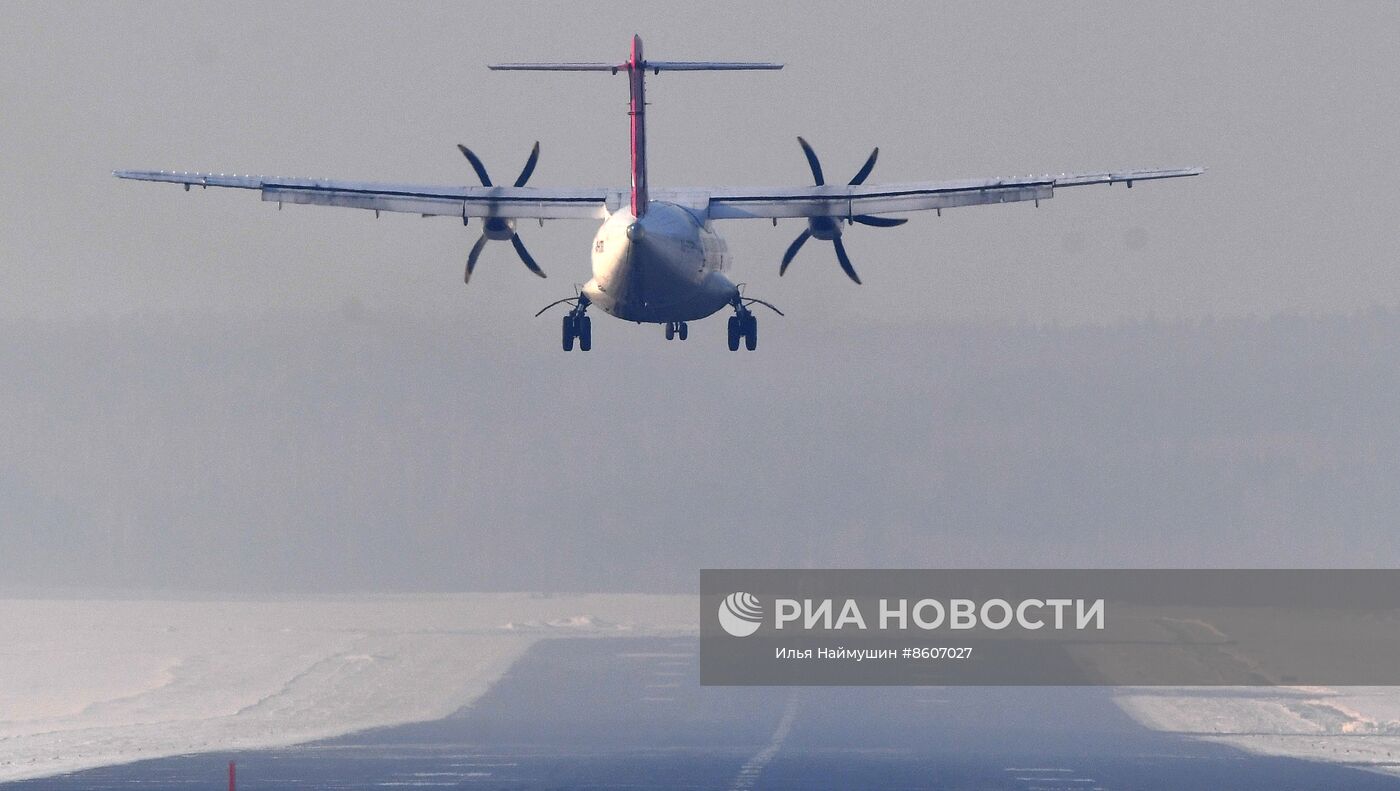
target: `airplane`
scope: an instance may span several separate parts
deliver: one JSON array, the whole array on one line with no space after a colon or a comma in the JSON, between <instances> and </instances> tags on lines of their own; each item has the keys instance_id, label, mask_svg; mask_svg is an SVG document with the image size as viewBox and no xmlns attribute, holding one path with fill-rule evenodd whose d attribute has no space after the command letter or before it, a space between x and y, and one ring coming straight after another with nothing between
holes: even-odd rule
<instances>
[{"instance_id":1,"label":"airplane","mask_svg":"<svg viewBox=\"0 0 1400 791\"><path fill-rule=\"evenodd\" d=\"M806 242L811 238L832 243L839 266L854 283L861 284L843 243L844 226L894 227L908 219L886 215L968 206L1051 199L1056 188L1157 180L1200 175L1202 168L1161 169L893 184L866 184L880 151L877 147L846 184L828 184L816 153L803 137L798 139L815 184L774 188L652 188L647 179L645 78L648 72L778 70L783 64L760 62L712 62L647 60L640 36L634 35L626 62L513 63L488 66L495 71L549 71L626 73L630 92L631 174L630 188L527 188L540 154L537 141L513 186L494 185L482 161L468 147L458 146L480 180L481 186L434 186L164 171L114 171L118 178L182 184L187 192L192 186L259 190L263 201L336 206L385 211L481 220L482 230L467 259L464 281L468 283L487 241L509 241L525 266L539 277L546 277L517 234L518 220L602 219L591 249L592 278L571 297L555 301L534 315L560 305L571 305L562 320L562 349L592 349L590 306L627 322L664 324L666 339L688 338L688 323L730 308L727 337L730 351L757 349L757 318L752 309L757 304L784 315L769 302L749 296L726 275L733 263L726 242L714 228L715 220L802 218L808 225L787 248L778 271L782 276Z\"/></svg>"}]
</instances>

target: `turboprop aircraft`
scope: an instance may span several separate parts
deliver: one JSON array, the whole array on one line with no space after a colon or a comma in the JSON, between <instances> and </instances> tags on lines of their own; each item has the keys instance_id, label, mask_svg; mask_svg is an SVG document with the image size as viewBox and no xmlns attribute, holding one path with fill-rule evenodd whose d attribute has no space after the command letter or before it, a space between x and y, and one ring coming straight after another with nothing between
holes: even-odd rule
<instances>
[{"instance_id":1,"label":"turboprop aircraft","mask_svg":"<svg viewBox=\"0 0 1400 791\"><path fill-rule=\"evenodd\" d=\"M466 146L458 146L479 178L482 186L434 186L163 171L115 171L116 177L197 186L259 190L263 201L324 205L460 218L464 224L479 218L483 230L468 255L464 280L469 282L487 240L509 241L525 266L537 276L546 276L517 235L517 222L526 219L602 219L592 245L592 277L575 295L552 303L535 315L561 304L571 305L562 322L562 349L589 351L592 345L590 306L625 321L664 324L666 338L688 338L688 323L729 308L728 349L757 348L757 319L751 308L760 304L782 315L773 304L748 296L726 274L733 263L725 241L713 227L716 220L803 218L808 224L786 250L778 272L782 275L809 238L832 243L839 266L854 283L861 283L843 244L843 231L852 224L881 228L902 225L907 219L887 215L967 206L1051 199L1057 188L1146 181L1199 175L1201 168L1137 170L1030 177L866 185L879 153L876 148L855 175L844 184L828 184L815 150L801 137L797 138L813 176L813 185L775 188L650 188L646 168L645 77L667 71L778 70L777 63L659 61L644 58L641 37L633 36L629 58L621 63L519 63L491 65L491 70L625 73L630 90L631 182L628 188L537 188L526 186L539 158L538 142L511 187L494 185L483 162Z\"/></svg>"}]
</instances>

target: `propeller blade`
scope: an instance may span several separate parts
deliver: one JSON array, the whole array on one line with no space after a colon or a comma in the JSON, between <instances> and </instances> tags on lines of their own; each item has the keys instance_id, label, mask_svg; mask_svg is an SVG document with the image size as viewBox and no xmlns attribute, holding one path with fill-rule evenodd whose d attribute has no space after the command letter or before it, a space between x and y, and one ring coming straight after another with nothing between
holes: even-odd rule
<instances>
[{"instance_id":1,"label":"propeller blade","mask_svg":"<svg viewBox=\"0 0 1400 791\"><path fill-rule=\"evenodd\" d=\"M811 235L810 229L804 229L789 246L784 255L780 268L780 276L782 276L797 253Z\"/></svg>"},{"instance_id":2,"label":"propeller blade","mask_svg":"<svg viewBox=\"0 0 1400 791\"><path fill-rule=\"evenodd\" d=\"M511 242L520 258L529 269L535 274L542 278L547 276L539 267L527 250L518 235L512 235Z\"/></svg>"},{"instance_id":3,"label":"propeller blade","mask_svg":"<svg viewBox=\"0 0 1400 791\"><path fill-rule=\"evenodd\" d=\"M850 261L840 237L838 236L832 240L841 267L848 277L858 284L862 282L856 273Z\"/></svg>"},{"instance_id":4,"label":"propeller blade","mask_svg":"<svg viewBox=\"0 0 1400 791\"><path fill-rule=\"evenodd\" d=\"M527 161L519 176L514 183L514 187L523 187L531 176L536 166L539 157L540 145L537 140L534 145Z\"/></svg>"},{"instance_id":5,"label":"propeller blade","mask_svg":"<svg viewBox=\"0 0 1400 791\"><path fill-rule=\"evenodd\" d=\"M824 185L824 177L820 163L815 152L805 139L799 136L797 139L802 148L811 169L816 185L820 186Z\"/></svg>"},{"instance_id":6,"label":"propeller blade","mask_svg":"<svg viewBox=\"0 0 1400 791\"><path fill-rule=\"evenodd\" d=\"M857 174L851 180L848 184L853 186L862 184L872 171L878 156L879 149L876 147Z\"/></svg>"},{"instance_id":7,"label":"propeller blade","mask_svg":"<svg viewBox=\"0 0 1400 791\"><path fill-rule=\"evenodd\" d=\"M901 225L907 222L909 218L891 218L868 215L856 215L851 218L853 222L869 226L878 227L893 227Z\"/></svg>"},{"instance_id":8,"label":"propeller blade","mask_svg":"<svg viewBox=\"0 0 1400 791\"><path fill-rule=\"evenodd\" d=\"M469 149L461 144L456 145L461 152L468 160L478 176L483 186L488 187L493 186L486 169L481 160Z\"/></svg>"},{"instance_id":9,"label":"propeller blade","mask_svg":"<svg viewBox=\"0 0 1400 791\"><path fill-rule=\"evenodd\" d=\"M472 274L481 252L488 240L484 232L473 246L470 252L467 263L464 278L464 283L469 283Z\"/></svg>"}]
</instances>

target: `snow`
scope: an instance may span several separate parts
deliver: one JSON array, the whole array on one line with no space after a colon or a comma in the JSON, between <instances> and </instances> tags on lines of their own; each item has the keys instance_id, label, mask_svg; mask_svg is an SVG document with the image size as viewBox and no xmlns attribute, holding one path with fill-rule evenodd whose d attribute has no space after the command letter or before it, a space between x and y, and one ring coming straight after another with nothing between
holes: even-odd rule
<instances>
[{"instance_id":1,"label":"snow","mask_svg":"<svg viewBox=\"0 0 1400 791\"><path fill-rule=\"evenodd\" d=\"M537 639L696 633L695 599L688 596L600 595L457 594L433 596L360 597L293 601L176 601L0 600L0 782L63 773L91 767L202 751L255 749L301 743L367 728L441 718L479 698Z\"/></svg>"},{"instance_id":2,"label":"snow","mask_svg":"<svg viewBox=\"0 0 1400 791\"><path fill-rule=\"evenodd\" d=\"M1121 688L1115 698L1121 708L1147 727L1215 741L1256 753L1346 764L1371 770L1400 775L1400 687L1219 687L1215 688Z\"/></svg>"},{"instance_id":3,"label":"snow","mask_svg":"<svg viewBox=\"0 0 1400 791\"><path fill-rule=\"evenodd\" d=\"M691 596L487 594L455 595L354 597L292 601L176 601L0 600L0 782L170 755L286 746L368 728L443 717L480 697L536 640L696 633L696 600ZM1400 774L1400 687L1214 687L1210 688L1119 688L1115 699L1126 712L1148 727L1214 740L1259 753L1345 763Z\"/></svg>"}]
</instances>

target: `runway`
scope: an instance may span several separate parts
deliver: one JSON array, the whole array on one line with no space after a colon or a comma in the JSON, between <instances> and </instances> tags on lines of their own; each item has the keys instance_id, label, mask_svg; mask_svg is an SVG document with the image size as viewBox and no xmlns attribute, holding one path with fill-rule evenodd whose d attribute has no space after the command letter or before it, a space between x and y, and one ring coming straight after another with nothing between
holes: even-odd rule
<instances>
[{"instance_id":1,"label":"runway","mask_svg":"<svg viewBox=\"0 0 1400 791\"><path fill-rule=\"evenodd\" d=\"M299 747L234 754L215 753L153 760L0 786L7 791L75 791L79 789L183 789L223 787L226 760L237 760L241 789L327 788L376 789L405 787L494 789L623 788L726 789L1001 789L1023 791L1122 789L1398 789L1400 780L1343 766L1261 756L1145 729L1119 711L1106 688L707 688L699 687L695 638L550 639L537 644L476 704L442 720L368 731Z\"/></svg>"}]
</instances>

